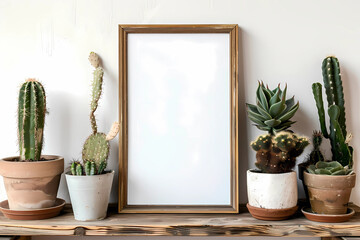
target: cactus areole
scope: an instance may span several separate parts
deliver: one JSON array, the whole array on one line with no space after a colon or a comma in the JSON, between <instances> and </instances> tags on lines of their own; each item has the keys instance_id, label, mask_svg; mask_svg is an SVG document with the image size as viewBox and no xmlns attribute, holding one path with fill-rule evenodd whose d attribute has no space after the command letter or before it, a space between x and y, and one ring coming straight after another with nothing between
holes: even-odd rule
<instances>
[{"instance_id":1,"label":"cactus areole","mask_svg":"<svg viewBox=\"0 0 360 240\"><path fill-rule=\"evenodd\" d=\"M290 172L295 165L297 157L302 153L304 149L309 143L307 137L300 137L288 130L287 130L294 122L290 120L299 108L299 103L294 103L294 97L286 99L287 86L282 91L279 86L273 90L271 90L260 81L259 84L256 95L256 105L247 104L247 110L249 119L254 122L256 127L260 129L268 132L268 134L261 135L254 141L250 144L253 150L257 152L256 157L257 159L255 165L264 173L281 173Z\"/></svg>"},{"instance_id":2,"label":"cactus areole","mask_svg":"<svg viewBox=\"0 0 360 240\"><path fill-rule=\"evenodd\" d=\"M18 107L18 138L20 157L20 161L36 161L40 160L41 153L43 144L43 135L45 119L46 109L46 98L45 91L41 83L34 79L27 79L22 85L19 92Z\"/></svg>"}]
</instances>

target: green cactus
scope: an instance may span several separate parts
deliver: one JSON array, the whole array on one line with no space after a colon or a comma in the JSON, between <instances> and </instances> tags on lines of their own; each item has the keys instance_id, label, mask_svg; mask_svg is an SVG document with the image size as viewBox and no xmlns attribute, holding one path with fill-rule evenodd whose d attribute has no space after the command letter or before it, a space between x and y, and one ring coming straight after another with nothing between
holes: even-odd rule
<instances>
[{"instance_id":1,"label":"green cactus","mask_svg":"<svg viewBox=\"0 0 360 240\"><path fill-rule=\"evenodd\" d=\"M100 163L106 161L108 157L109 153L109 149L110 145L108 140L106 140L106 134L102 133L97 133L89 136L85 143L83 147L82 156L84 162L91 161L95 162L96 165L99 170Z\"/></svg>"},{"instance_id":2,"label":"green cactus","mask_svg":"<svg viewBox=\"0 0 360 240\"><path fill-rule=\"evenodd\" d=\"M71 164L70 171L72 175L76 175L76 168L78 164L79 164L81 163L77 161L73 161Z\"/></svg>"},{"instance_id":3,"label":"green cactus","mask_svg":"<svg viewBox=\"0 0 360 240\"><path fill-rule=\"evenodd\" d=\"M83 168L81 164L79 163L77 163L76 165L75 172L76 170L76 175L79 176L83 175Z\"/></svg>"},{"instance_id":4,"label":"green cactus","mask_svg":"<svg viewBox=\"0 0 360 240\"><path fill-rule=\"evenodd\" d=\"M89 58L91 65L96 68L95 69L93 73L92 89L91 98L91 102L90 106L91 110L90 117L91 126L94 134L98 133L97 132L97 125L95 116L95 112L98 106L98 103L102 93L102 89L104 70L100 66L99 61L100 63L99 58L96 53L92 52L91 51Z\"/></svg>"},{"instance_id":5,"label":"green cactus","mask_svg":"<svg viewBox=\"0 0 360 240\"><path fill-rule=\"evenodd\" d=\"M280 149L281 151L286 152L291 152L289 151L296 147L296 139L294 139L293 134L292 134L289 132L281 132L281 133L276 135L274 138L274 146Z\"/></svg>"},{"instance_id":6,"label":"green cactus","mask_svg":"<svg viewBox=\"0 0 360 240\"><path fill-rule=\"evenodd\" d=\"M92 162L88 161L84 163L85 175L88 175L86 176L90 175L91 163Z\"/></svg>"},{"instance_id":7,"label":"green cactus","mask_svg":"<svg viewBox=\"0 0 360 240\"><path fill-rule=\"evenodd\" d=\"M296 162L296 158L302 153L304 149L309 143L306 137L299 137L295 134L290 132L282 131L273 136L271 134L259 136L257 140L251 143L252 148L257 151L255 164L262 172L267 173L276 173L289 172L294 167ZM267 144L261 144L265 142Z\"/></svg>"},{"instance_id":8,"label":"green cactus","mask_svg":"<svg viewBox=\"0 0 360 240\"><path fill-rule=\"evenodd\" d=\"M94 161L87 161L84 163L85 175L90 176L95 175L96 173L96 166Z\"/></svg>"},{"instance_id":9,"label":"green cactus","mask_svg":"<svg viewBox=\"0 0 360 240\"><path fill-rule=\"evenodd\" d=\"M268 134L263 134L265 135L260 135L255 141L251 142L251 146L255 151L259 151L260 149L267 150L271 147L272 141L272 136Z\"/></svg>"},{"instance_id":10,"label":"green cactus","mask_svg":"<svg viewBox=\"0 0 360 240\"><path fill-rule=\"evenodd\" d=\"M101 174L103 172L107 165L107 162L106 161L102 161L99 166L98 169L97 174Z\"/></svg>"},{"instance_id":11,"label":"green cactus","mask_svg":"<svg viewBox=\"0 0 360 240\"><path fill-rule=\"evenodd\" d=\"M330 139L333 161L339 161L344 166L348 165L351 169L353 162L353 150L346 140L347 136L346 125L344 97L339 62L336 57L326 57L322 64L322 69L324 85L328 103L328 113L330 120L330 124L329 126L330 132L328 133L325 121L325 114L322 97L322 85L319 83L313 83L312 88L314 97L318 111L319 119L322 133L324 137Z\"/></svg>"},{"instance_id":12,"label":"green cactus","mask_svg":"<svg viewBox=\"0 0 360 240\"><path fill-rule=\"evenodd\" d=\"M337 161L332 161L328 162L322 161L320 161L315 164L316 165L313 164L308 166L307 169L308 172L313 174L328 175L348 175L352 173L353 172L352 169L347 166L344 167L342 164Z\"/></svg>"},{"instance_id":13,"label":"green cactus","mask_svg":"<svg viewBox=\"0 0 360 240\"><path fill-rule=\"evenodd\" d=\"M116 137L119 130L119 125L117 122L113 123L111 130L108 134L98 132L96 120L95 116L95 112L98 107L98 103L102 93L102 88L104 71L100 66L100 62L99 58L95 52L91 52L89 58L91 65L96 68L93 73L92 89L91 100L90 109L91 107L90 117L90 121L93 133L87 138L84 144L82 152L82 159L85 167L80 166L85 169L85 175L91 175L102 174L105 170L107 164L107 160L109 155L109 148L110 146L109 141ZM76 171L77 176L79 171ZM74 175L73 171L70 172Z\"/></svg>"},{"instance_id":14,"label":"green cactus","mask_svg":"<svg viewBox=\"0 0 360 240\"><path fill-rule=\"evenodd\" d=\"M262 83L264 82L259 83L256 95L256 105L247 104L247 108L248 116L251 121L255 123L255 126L261 130L267 131L273 135L280 131L288 129L294 122L290 120L295 114L299 107L299 103L294 103L294 97L286 100L287 85L282 92L280 85L272 91Z\"/></svg>"},{"instance_id":15,"label":"green cactus","mask_svg":"<svg viewBox=\"0 0 360 240\"><path fill-rule=\"evenodd\" d=\"M314 131L313 134L312 139L313 145L313 149L309 156L309 164L314 164L320 161L324 161L324 157L320 149L320 147L322 143L323 136L321 132L317 131Z\"/></svg>"},{"instance_id":16,"label":"green cactus","mask_svg":"<svg viewBox=\"0 0 360 240\"><path fill-rule=\"evenodd\" d=\"M27 79L22 85L20 89L18 103L18 137L20 157L20 161L36 161L40 160L43 143L43 133L45 120L46 108L46 97L44 88L41 83L34 79Z\"/></svg>"}]
</instances>

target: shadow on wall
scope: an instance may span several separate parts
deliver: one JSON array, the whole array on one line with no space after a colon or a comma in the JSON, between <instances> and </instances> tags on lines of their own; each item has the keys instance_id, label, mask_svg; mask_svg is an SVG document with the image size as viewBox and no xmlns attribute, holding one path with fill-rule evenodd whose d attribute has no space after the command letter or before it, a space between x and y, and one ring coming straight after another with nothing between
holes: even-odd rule
<instances>
[{"instance_id":1,"label":"shadow on wall","mask_svg":"<svg viewBox=\"0 0 360 240\"><path fill-rule=\"evenodd\" d=\"M247 118L245 100L245 83L244 79L243 52L243 43L242 38L243 34L241 29L239 28L238 42L239 50L238 48L239 61L238 70L239 68L238 75L238 91L239 117L238 115L239 123L239 127L238 132L239 140L238 144L239 150L239 194L239 203L246 203L247 201L246 173L247 169L249 168L248 163L249 154L248 153L249 149L247 129Z\"/></svg>"},{"instance_id":2,"label":"shadow on wall","mask_svg":"<svg viewBox=\"0 0 360 240\"><path fill-rule=\"evenodd\" d=\"M75 95L63 92L52 91L48 93L48 108L49 114L46 119L45 142L43 154L55 154L63 156L65 160L65 173L70 165L70 162L74 159L81 158L82 145L88 135L90 124L85 124L88 117L88 108L82 106L86 106L89 104L81 98ZM64 199L68 202L70 201L64 175L62 176L59 188L58 195L59 197Z\"/></svg>"},{"instance_id":3,"label":"shadow on wall","mask_svg":"<svg viewBox=\"0 0 360 240\"><path fill-rule=\"evenodd\" d=\"M357 89L359 89L358 84L359 80L358 77L347 71L347 69L341 65L341 73L343 84L343 88L345 100L346 125L348 132L353 132L355 125L353 119L360 119L360 116L355 116L357 117L352 116L350 110L354 109L353 102L359 102L357 101L351 101L351 99L358 95ZM351 80L351 84L350 86L350 82ZM359 148L355 148L353 149L357 149Z\"/></svg>"},{"instance_id":4,"label":"shadow on wall","mask_svg":"<svg viewBox=\"0 0 360 240\"><path fill-rule=\"evenodd\" d=\"M296 165L294 169L297 174L298 197L298 198L301 199L307 198L306 197L304 190L302 181L298 178L299 174L297 165L305 161L306 161L307 158L313 147L312 146L311 140L312 132L304 132L303 130L308 128L304 128L304 126L310 126L313 124L310 119L308 113L309 112L301 111L303 110L300 106L294 117L294 119L297 123L293 124L291 129L296 133L301 136L303 135L307 137L310 141L310 145L306 147L303 153L298 157L296 161ZM300 105L301 107L301 102L300 101ZM314 130L316 129L315 127Z\"/></svg>"},{"instance_id":5,"label":"shadow on wall","mask_svg":"<svg viewBox=\"0 0 360 240\"><path fill-rule=\"evenodd\" d=\"M99 114L98 116L101 121L102 130L106 133L109 131L111 126L114 121L120 122L119 117L118 111L119 107L119 91L118 74L106 66L110 66L110 63L107 63L100 54L101 63L104 69L104 93L101 100L100 106L104 108L106 112L111 112L111 114ZM109 156L107 170L115 170L115 172L110 198L110 203L118 203L119 181L119 138L120 132L110 143L110 152ZM117 114L113 114L114 111Z\"/></svg>"},{"instance_id":6,"label":"shadow on wall","mask_svg":"<svg viewBox=\"0 0 360 240\"><path fill-rule=\"evenodd\" d=\"M353 74L353 72L347 71L346 64L340 66L341 68L341 72L343 84L345 99L346 124L348 133L353 133L354 139L350 143L354 149L354 154L353 158L354 162L354 168L357 173L359 171L358 162L358 158L360 146L357 133L359 132L358 124L355 123L360 119L359 112L358 108L352 103L358 103L358 92L359 87L358 85L359 81L359 77ZM350 200L355 202L355 204L359 204L360 189L357 187L355 187L352 192ZM359 186L360 182L360 178L356 178L356 186Z\"/></svg>"},{"instance_id":7,"label":"shadow on wall","mask_svg":"<svg viewBox=\"0 0 360 240\"><path fill-rule=\"evenodd\" d=\"M110 155L108 161L108 165L107 169L110 169L115 170L115 173L113 181L111 193L109 202L112 203L116 203L118 202L119 186L119 170L118 172L119 166L118 160L119 161L118 155L119 157L119 147L118 140L114 140L110 142Z\"/></svg>"}]
</instances>

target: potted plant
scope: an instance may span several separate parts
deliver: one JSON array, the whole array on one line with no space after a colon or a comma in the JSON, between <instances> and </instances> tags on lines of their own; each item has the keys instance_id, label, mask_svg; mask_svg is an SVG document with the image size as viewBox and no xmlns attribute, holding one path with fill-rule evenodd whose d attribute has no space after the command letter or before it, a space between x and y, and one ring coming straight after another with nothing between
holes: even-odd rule
<instances>
[{"instance_id":1,"label":"potted plant","mask_svg":"<svg viewBox=\"0 0 360 240\"><path fill-rule=\"evenodd\" d=\"M256 151L256 167L260 170L247 170L247 176L248 208L253 217L263 220L281 220L290 217L297 209L297 181L296 172L291 170L295 165L296 159L303 151L305 147L309 144L307 138L298 136L288 129L294 122L290 120L299 108L299 103L294 103L294 97L286 100L286 95L287 87L282 91L279 86L272 91L262 83L259 83L256 96L256 105L247 104L247 110L249 119L254 122L256 127L269 133L261 135L249 145Z\"/></svg>"},{"instance_id":2,"label":"potted plant","mask_svg":"<svg viewBox=\"0 0 360 240\"><path fill-rule=\"evenodd\" d=\"M89 58L90 63L95 67L93 74L91 106L90 120L93 133L85 141L82 152L82 164L78 161L74 161L71 165L70 171L66 173L66 179L68 186L70 196L75 219L83 221L97 220L105 218L107 210L114 173L114 171L105 171L109 154L109 141L116 137L119 130L119 125L116 121L108 134L102 133L97 131L97 125L94 113L98 106L98 102L102 93L102 87L104 70L100 67L99 58L96 53L91 52Z\"/></svg>"},{"instance_id":3,"label":"potted plant","mask_svg":"<svg viewBox=\"0 0 360 240\"><path fill-rule=\"evenodd\" d=\"M18 102L18 140L20 156L4 158L0 160L0 173L3 177L10 210L36 210L54 207L55 205L61 175L64 169L64 158L59 156L47 155L41 155L43 143L43 135L46 111L46 97L44 88L41 83L36 80L30 78L25 81L20 88Z\"/></svg>"},{"instance_id":4,"label":"potted plant","mask_svg":"<svg viewBox=\"0 0 360 240\"><path fill-rule=\"evenodd\" d=\"M348 209L348 203L352 189L355 185L356 174L352 171L353 161L353 148L348 144L351 139L351 134L347 133L346 128L345 117L344 96L340 71L339 61L336 57L330 56L323 60L322 69L324 85L328 103L328 113L330 122L328 131L325 122L325 113L323 105L322 92L322 85L319 83L313 83L312 88L318 112L322 135L326 138L330 140L332 155L332 161L325 161L319 157L315 161L311 162L304 173L304 182L308 189L310 204L313 212L319 214L330 214L334 215L341 214L346 214Z\"/></svg>"}]
</instances>

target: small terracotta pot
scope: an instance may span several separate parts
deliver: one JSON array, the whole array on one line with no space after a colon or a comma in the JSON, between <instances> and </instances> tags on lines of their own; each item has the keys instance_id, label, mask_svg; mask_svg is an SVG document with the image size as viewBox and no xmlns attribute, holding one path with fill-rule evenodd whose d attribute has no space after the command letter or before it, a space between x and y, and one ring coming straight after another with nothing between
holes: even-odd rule
<instances>
[{"instance_id":1,"label":"small terracotta pot","mask_svg":"<svg viewBox=\"0 0 360 240\"><path fill-rule=\"evenodd\" d=\"M343 214L347 213L348 204L352 188L355 186L356 174L346 175L341 176L323 175L311 174L304 171L304 182L308 189L310 203L313 212L320 214Z\"/></svg>"},{"instance_id":2,"label":"small terracotta pot","mask_svg":"<svg viewBox=\"0 0 360 240\"><path fill-rule=\"evenodd\" d=\"M46 155L40 156L48 161L18 162L20 161L14 161L20 157L12 157L0 159L0 173L3 177L6 191L8 198L9 206L11 210L26 210L46 208L53 207L55 203L60 180L61 174L64 170L64 158L58 156Z\"/></svg>"}]
</instances>

